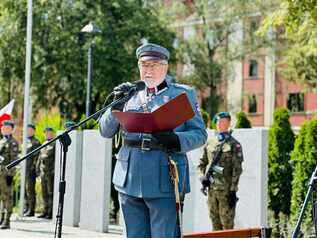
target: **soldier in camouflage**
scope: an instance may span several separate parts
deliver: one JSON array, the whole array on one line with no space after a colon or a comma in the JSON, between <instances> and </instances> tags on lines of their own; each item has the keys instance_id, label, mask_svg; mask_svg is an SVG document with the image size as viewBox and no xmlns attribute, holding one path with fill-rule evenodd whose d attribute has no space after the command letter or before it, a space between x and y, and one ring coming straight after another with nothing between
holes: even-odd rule
<instances>
[{"instance_id":1,"label":"soldier in camouflage","mask_svg":"<svg viewBox=\"0 0 317 238\"><path fill-rule=\"evenodd\" d=\"M215 230L233 229L236 203L238 199L236 195L238 188L239 179L242 172L242 165L243 159L242 148L240 144L236 139L232 137L229 131L231 120L230 114L227 112L221 112L216 115L215 119L217 127L217 138L209 138L205 147L203 156L200 160L198 168L204 175L201 179L204 188L208 187L208 199L209 215L212 222L213 228ZM213 172L211 179L206 178L206 169L216 158L218 168L223 168L222 173Z\"/></svg>"},{"instance_id":2,"label":"soldier in camouflage","mask_svg":"<svg viewBox=\"0 0 317 238\"><path fill-rule=\"evenodd\" d=\"M27 212L26 210L25 216L34 216L36 200L35 186L36 182L36 166L39 153L35 154L31 157L26 160L26 202ZM27 147L27 153L28 153L34 150L41 145L39 141L34 136L36 128L34 124L28 124L27 128L28 128L27 132L28 136Z\"/></svg>"},{"instance_id":3,"label":"soldier in camouflage","mask_svg":"<svg viewBox=\"0 0 317 238\"><path fill-rule=\"evenodd\" d=\"M5 170L5 166L11 162L17 159L19 150L18 146L18 142L16 140L12 135L14 128L14 123L11 121L4 121L1 129L1 133L3 137L0 141L0 200L2 200L4 209L6 212L5 217L3 213L0 221L1 224L0 229L10 229L10 217L12 213L13 205L13 179L15 171L12 169L8 171Z\"/></svg>"},{"instance_id":4,"label":"soldier in camouflage","mask_svg":"<svg viewBox=\"0 0 317 238\"><path fill-rule=\"evenodd\" d=\"M51 219L52 217L53 198L54 184L54 178L55 156L55 144L53 143L41 149L40 154L38 159L37 168L40 174L42 190L42 194L44 206L44 212L37 217L39 218L44 218ZM46 141L47 142L54 138L54 131L50 126L44 129Z\"/></svg>"}]
</instances>

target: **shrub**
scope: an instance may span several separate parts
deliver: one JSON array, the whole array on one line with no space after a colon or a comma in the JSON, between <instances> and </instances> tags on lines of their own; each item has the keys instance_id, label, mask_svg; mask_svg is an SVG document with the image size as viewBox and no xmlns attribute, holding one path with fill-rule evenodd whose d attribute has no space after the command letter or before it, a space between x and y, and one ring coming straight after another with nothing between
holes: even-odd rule
<instances>
[{"instance_id":1,"label":"shrub","mask_svg":"<svg viewBox=\"0 0 317 238\"><path fill-rule=\"evenodd\" d=\"M306 123L302 126L298 136L296 140L294 150L291 157L292 161L294 165L294 177L292 183L291 210L291 221L293 225L294 225L300 212L301 206L303 204L309 184L310 178L317 164L316 160L317 156L317 118L315 118L310 121ZM312 208L311 203L308 204L304 218L302 227L303 237L311 237L313 232L312 213Z\"/></svg>"},{"instance_id":2,"label":"shrub","mask_svg":"<svg viewBox=\"0 0 317 238\"><path fill-rule=\"evenodd\" d=\"M242 111L241 111L236 114L236 123L235 128L252 128L251 122L250 121L247 117L245 113Z\"/></svg>"},{"instance_id":3,"label":"shrub","mask_svg":"<svg viewBox=\"0 0 317 238\"><path fill-rule=\"evenodd\" d=\"M273 117L273 123L269 131L269 180L268 184L269 194L269 208L274 212L274 216L278 219L279 213L281 212L286 215L290 214L291 191L292 173L292 167L290 163L290 156L292 149L293 151L295 137L290 125L289 118L289 111L284 108L279 108L274 111Z\"/></svg>"},{"instance_id":4,"label":"shrub","mask_svg":"<svg viewBox=\"0 0 317 238\"><path fill-rule=\"evenodd\" d=\"M205 124L205 127L208 128L210 124L210 116L208 112L201 108L202 109L200 109L203 120Z\"/></svg>"},{"instance_id":5,"label":"shrub","mask_svg":"<svg viewBox=\"0 0 317 238\"><path fill-rule=\"evenodd\" d=\"M54 110L54 109L50 111L41 111L38 115L37 119L36 120L36 130L35 137L42 143L45 141L44 130L47 127L52 127L56 133L59 130L64 130L63 122L60 114L58 110Z\"/></svg>"}]
</instances>

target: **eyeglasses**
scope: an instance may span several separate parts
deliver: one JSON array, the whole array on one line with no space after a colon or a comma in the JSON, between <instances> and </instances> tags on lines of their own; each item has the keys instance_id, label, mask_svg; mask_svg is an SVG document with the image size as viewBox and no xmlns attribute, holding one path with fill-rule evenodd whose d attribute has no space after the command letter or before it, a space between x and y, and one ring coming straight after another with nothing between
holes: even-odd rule
<instances>
[{"instance_id":1,"label":"eyeglasses","mask_svg":"<svg viewBox=\"0 0 317 238\"><path fill-rule=\"evenodd\" d=\"M140 69L145 70L155 70L159 68L160 66L165 65L167 64L165 63L149 63L139 62L138 64Z\"/></svg>"}]
</instances>

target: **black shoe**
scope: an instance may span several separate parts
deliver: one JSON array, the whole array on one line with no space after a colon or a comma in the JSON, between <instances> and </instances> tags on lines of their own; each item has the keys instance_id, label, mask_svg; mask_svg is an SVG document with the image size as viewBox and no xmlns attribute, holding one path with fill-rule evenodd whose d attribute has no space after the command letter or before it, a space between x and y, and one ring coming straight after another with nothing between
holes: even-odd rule
<instances>
[{"instance_id":1,"label":"black shoe","mask_svg":"<svg viewBox=\"0 0 317 238\"><path fill-rule=\"evenodd\" d=\"M44 218L48 219L52 219L52 214L50 213L51 214L46 214L48 215Z\"/></svg>"},{"instance_id":2,"label":"black shoe","mask_svg":"<svg viewBox=\"0 0 317 238\"><path fill-rule=\"evenodd\" d=\"M0 229L10 229L10 223L6 222L4 223L0 226Z\"/></svg>"},{"instance_id":3,"label":"black shoe","mask_svg":"<svg viewBox=\"0 0 317 238\"><path fill-rule=\"evenodd\" d=\"M24 215L27 217L33 217L34 215L34 211L29 211Z\"/></svg>"},{"instance_id":4,"label":"black shoe","mask_svg":"<svg viewBox=\"0 0 317 238\"><path fill-rule=\"evenodd\" d=\"M39 218L46 218L47 217L47 213L43 213L38 216L36 217Z\"/></svg>"}]
</instances>

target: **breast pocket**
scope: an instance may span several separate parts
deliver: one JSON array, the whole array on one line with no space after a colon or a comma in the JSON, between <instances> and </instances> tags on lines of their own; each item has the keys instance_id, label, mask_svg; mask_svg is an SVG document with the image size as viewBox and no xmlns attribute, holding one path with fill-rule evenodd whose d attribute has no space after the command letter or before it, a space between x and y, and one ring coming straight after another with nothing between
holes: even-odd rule
<instances>
[{"instance_id":1,"label":"breast pocket","mask_svg":"<svg viewBox=\"0 0 317 238\"><path fill-rule=\"evenodd\" d=\"M142 111L142 107L141 104L138 103L137 105L137 103L128 101L128 102L125 107L124 110L125 111L134 112L138 112Z\"/></svg>"},{"instance_id":2,"label":"breast pocket","mask_svg":"<svg viewBox=\"0 0 317 238\"><path fill-rule=\"evenodd\" d=\"M127 175L129 167L129 157L130 151L127 147L123 147L119 152L117 156L116 155L117 160L114 172L113 178L113 182L116 186L120 187L124 187L126 183Z\"/></svg>"}]
</instances>

